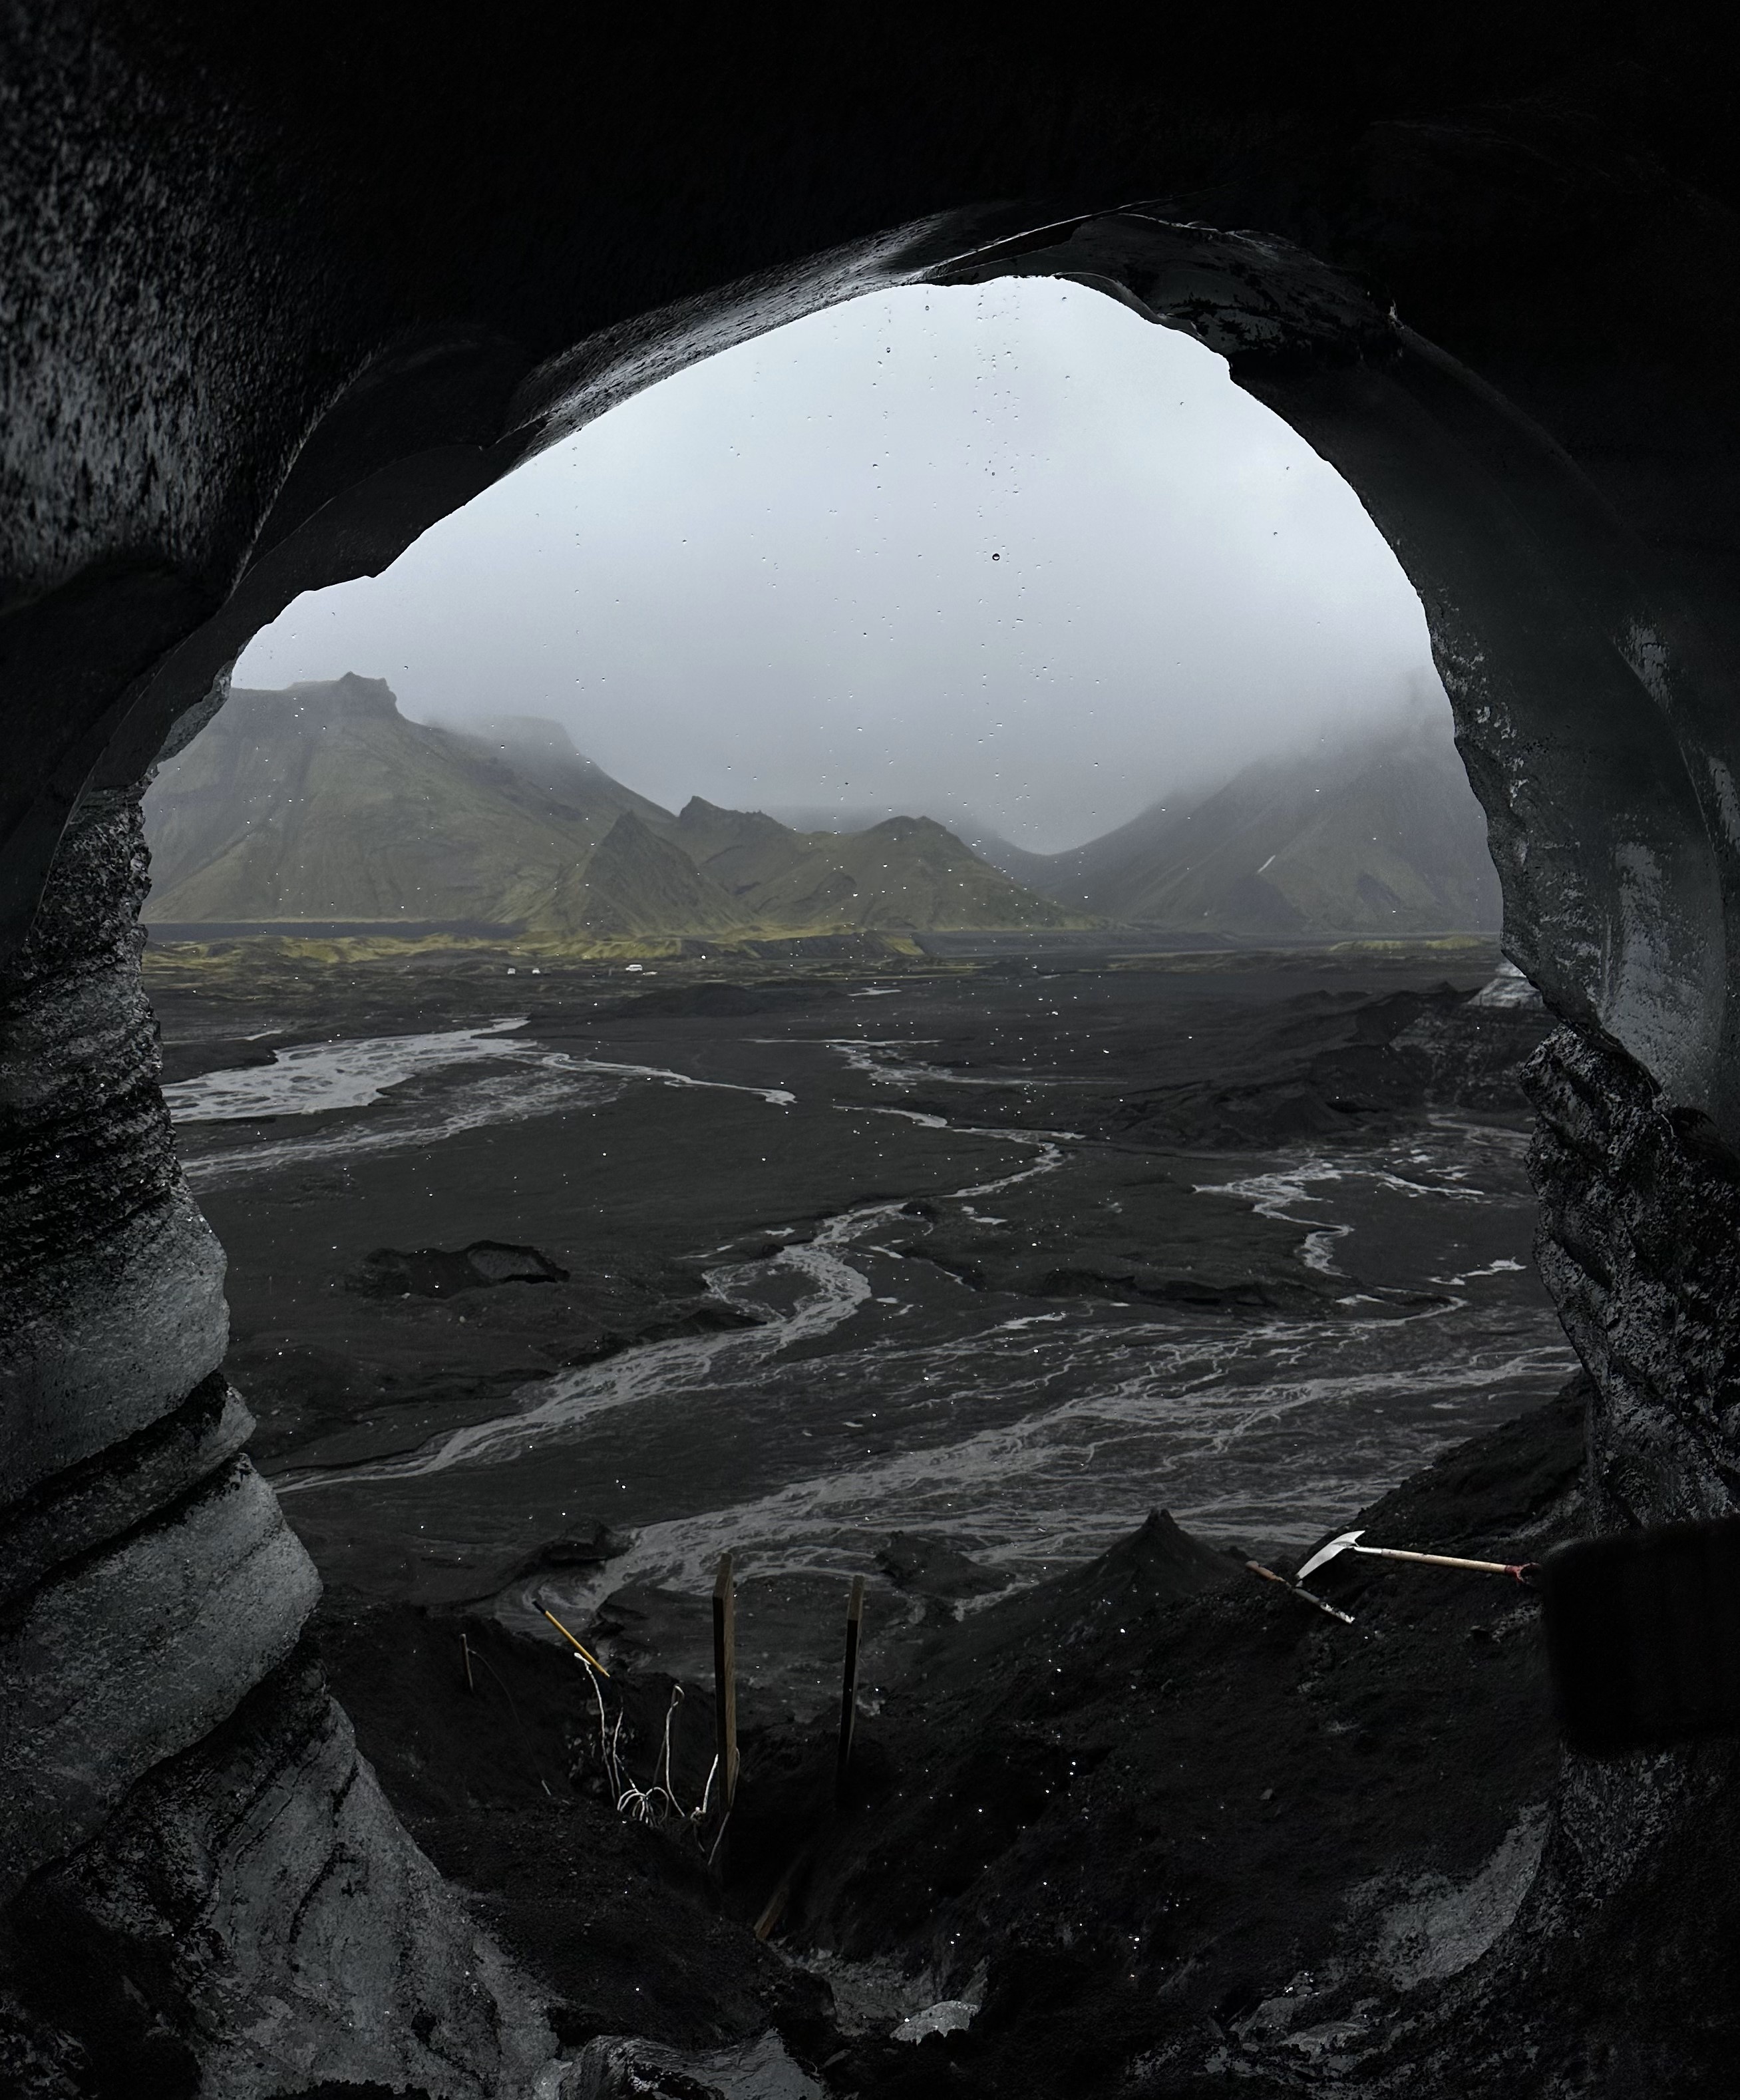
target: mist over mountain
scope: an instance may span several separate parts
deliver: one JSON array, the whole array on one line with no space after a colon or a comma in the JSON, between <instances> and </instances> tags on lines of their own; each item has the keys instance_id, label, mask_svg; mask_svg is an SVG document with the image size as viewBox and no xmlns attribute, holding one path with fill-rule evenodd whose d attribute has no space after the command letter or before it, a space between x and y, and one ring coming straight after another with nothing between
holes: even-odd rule
<instances>
[{"instance_id":1,"label":"mist over mountain","mask_svg":"<svg viewBox=\"0 0 1740 2100\"><path fill-rule=\"evenodd\" d=\"M504 765L522 779L548 791L567 806L580 812L625 809L653 822L666 821L669 814L656 802L626 788L576 748L566 729L558 722L536 716L518 714L468 721L436 721L429 726L470 747L480 756Z\"/></svg>"},{"instance_id":2,"label":"mist over mountain","mask_svg":"<svg viewBox=\"0 0 1740 2100\"><path fill-rule=\"evenodd\" d=\"M1208 931L1243 938L1411 935L1498 929L1503 912L1498 880L1486 845L1485 823L1442 710L1420 711L1387 726L1304 755L1258 758L1213 793L1159 802L1120 827L1067 853L1039 856L984 834L974 838L978 851L1017 880L1075 908L1115 923L1199 934Z\"/></svg>"},{"instance_id":3,"label":"mist over mountain","mask_svg":"<svg viewBox=\"0 0 1740 2100\"><path fill-rule=\"evenodd\" d=\"M349 676L276 691L238 690L207 727L161 768L144 805L156 880L145 917L157 925L482 924L576 938L773 936L863 930L990 930L1086 924L1065 904L1024 889L930 818L895 817L860 833L800 832L762 814L723 810L696 798L677 816L624 786L577 752L559 725L519 716L453 729L408 721L385 682Z\"/></svg>"},{"instance_id":4,"label":"mist over mountain","mask_svg":"<svg viewBox=\"0 0 1740 2100\"><path fill-rule=\"evenodd\" d=\"M1121 823L1179 785L1218 785L1256 753L1336 723L1372 721L1418 684L1442 703L1420 599L1349 484L1200 343L1074 282L1037 277L868 293L700 360L587 423L425 532L380 575L303 594L248 645L236 682L269 688L360 668L391 678L417 717L457 726L505 707L559 721L606 770L674 810L696 792L718 805L762 810L796 831L864 831L895 814L929 815L972 844L966 818L1049 854Z\"/></svg>"}]
</instances>

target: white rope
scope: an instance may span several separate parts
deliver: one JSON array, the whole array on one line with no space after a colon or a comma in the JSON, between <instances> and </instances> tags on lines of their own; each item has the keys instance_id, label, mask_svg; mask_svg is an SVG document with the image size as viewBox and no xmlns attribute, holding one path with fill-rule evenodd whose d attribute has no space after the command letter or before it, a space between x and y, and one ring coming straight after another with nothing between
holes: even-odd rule
<instances>
[{"instance_id":1,"label":"white rope","mask_svg":"<svg viewBox=\"0 0 1740 2100\"><path fill-rule=\"evenodd\" d=\"M599 1672L584 1652L576 1652L576 1658L585 1670L594 1693L598 1723L601 1765L618 1811L643 1823L661 1824L669 1815L698 1827L707 1815L719 1760L716 1754L709 1768L701 1800L694 1811L685 1811L675 1794L672 1780L673 1728L675 1713L686 1697L681 1683L673 1684L665 1717L660 1754L651 1783L645 1788L624 1776L620 1745L625 1712L620 1709L612 1727L605 1706Z\"/></svg>"}]
</instances>

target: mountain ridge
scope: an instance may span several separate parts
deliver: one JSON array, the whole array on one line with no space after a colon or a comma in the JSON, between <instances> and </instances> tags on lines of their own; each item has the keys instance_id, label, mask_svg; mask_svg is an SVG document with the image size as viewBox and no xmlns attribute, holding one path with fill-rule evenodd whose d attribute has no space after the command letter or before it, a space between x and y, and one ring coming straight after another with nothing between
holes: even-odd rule
<instances>
[{"instance_id":1,"label":"mountain ridge","mask_svg":"<svg viewBox=\"0 0 1740 2100\"><path fill-rule=\"evenodd\" d=\"M459 728L410 721L386 682L349 675L276 690L236 689L214 719L161 767L144 804L156 881L144 914L147 924L240 924L286 929L324 922L487 923L543 939L757 938L871 931L997 930L1084 924L1063 904L1022 888L930 818L894 818L863 834L798 833L762 813L725 810L696 796L677 815L634 792L577 752L559 724L514 715Z\"/></svg>"},{"instance_id":2,"label":"mountain ridge","mask_svg":"<svg viewBox=\"0 0 1740 2100\"><path fill-rule=\"evenodd\" d=\"M1486 843L1485 823L1445 719L1420 713L1366 737L1345 739L1303 757L1257 759L1210 793L1169 796L1111 832L1064 853L1044 857L982 836L980 849L1014 880L1110 922L1181 933L1212 932L1243 938L1397 936L1498 930L1503 902Z\"/></svg>"},{"instance_id":3,"label":"mountain ridge","mask_svg":"<svg viewBox=\"0 0 1740 2100\"><path fill-rule=\"evenodd\" d=\"M1445 722L1424 714L1298 757L1257 760L1210 793L1172 798L1065 854L1039 855L974 827L974 846L928 815L892 815L860 831L799 830L761 810L732 810L694 796L675 814L630 789L578 752L559 724L520 714L449 726L409 721L386 682L352 675L280 690L236 689L214 719L161 766L145 801L154 878L147 924L295 926L317 924L488 924L545 940L748 939L872 932L1037 931L1107 924L1166 934L1262 940L1404 936L1496 929L1502 910L1480 811Z\"/></svg>"}]
</instances>

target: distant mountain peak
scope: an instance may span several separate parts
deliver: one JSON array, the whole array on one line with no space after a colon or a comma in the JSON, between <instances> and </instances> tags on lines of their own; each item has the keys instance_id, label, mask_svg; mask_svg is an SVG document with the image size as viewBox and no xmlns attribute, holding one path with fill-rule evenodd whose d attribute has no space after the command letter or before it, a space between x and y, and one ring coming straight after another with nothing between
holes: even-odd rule
<instances>
[{"instance_id":1,"label":"distant mountain peak","mask_svg":"<svg viewBox=\"0 0 1740 2100\"><path fill-rule=\"evenodd\" d=\"M339 710L354 714L400 717L401 712L397 694L385 678L367 677L348 672L334 681L307 683L289 689L299 703L320 696L330 695Z\"/></svg>"},{"instance_id":2,"label":"distant mountain peak","mask_svg":"<svg viewBox=\"0 0 1740 2100\"><path fill-rule=\"evenodd\" d=\"M361 709L395 713L399 712L397 696L386 680L348 671L334 681L327 682L330 690L343 697L351 704ZM298 693L321 690L319 686L311 684L290 688Z\"/></svg>"},{"instance_id":3,"label":"distant mountain peak","mask_svg":"<svg viewBox=\"0 0 1740 2100\"><path fill-rule=\"evenodd\" d=\"M691 796L678 814L678 824L686 830L693 831L722 823L740 832L752 830L760 832L788 834L789 828L762 811L736 810L715 805L698 795Z\"/></svg>"},{"instance_id":4,"label":"distant mountain peak","mask_svg":"<svg viewBox=\"0 0 1740 2100\"><path fill-rule=\"evenodd\" d=\"M283 689L232 688L225 706L240 714L273 715L311 727L350 720L372 718L403 721L397 696L387 681L348 672L334 680L303 682Z\"/></svg>"},{"instance_id":5,"label":"distant mountain peak","mask_svg":"<svg viewBox=\"0 0 1740 2100\"><path fill-rule=\"evenodd\" d=\"M1119 828L1068 853L1040 858L987 841L987 857L1030 885L1124 924L1250 938L1404 936L1496 929L1502 916L1498 880L1486 848L1485 820L1455 747L1447 712L1440 707L1331 740L1292 758L1263 757L1208 795L1156 804Z\"/></svg>"},{"instance_id":6,"label":"distant mountain peak","mask_svg":"<svg viewBox=\"0 0 1740 2100\"><path fill-rule=\"evenodd\" d=\"M624 811L589 855L560 880L538 923L550 931L622 937L665 937L729 933L741 929L742 917L728 893L692 862L682 849L631 810Z\"/></svg>"},{"instance_id":7,"label":"distant mountain peak","mask_svg":"<svg viewBox=\"0 0 1740 2100\"><path fill-rule=\"evenodd\" d=\"M408 720L386 682L353 674L276 691L241 690L160 770L145 804L156 881L146 915L152 922L266 924L415 919L523 927L556 938L748 938L867 930L993 929L1080 923L982 860L934 818L895 816L861 833L799 833L762 812L728 810L694 796L675 818L577 753L563 726L535 717L509 715L449 727Z\"/></svg>"},{"instance_id":8,"label":"distant mountain peak","mask_svg":"<svg viewBox=\"0 0 1740 2100\"><path fill-rule=\"evenodd\" d=\"M559 725L546 724L544 753L535 758L463 733L409 720L386 681L351 675L279 690L236 689L211 721L161 767L144 805L155 881L145 916L153 921L260 924L400 918L519 924L536 915L558 882L626 810L659 818L665 814L576 757Z\"/></svg>"},{"instance_id":9,"label":"distant mountain peak","mask_svg":"<svg viewBox=\"0 0 1740 2100\"><path fill-rule=\"evenodd\" d=\"M594 850L595 854L610 850L620 854L654 842L655 834L634 810L625 810L616 819Z\"/></svg>"}]
</instances>

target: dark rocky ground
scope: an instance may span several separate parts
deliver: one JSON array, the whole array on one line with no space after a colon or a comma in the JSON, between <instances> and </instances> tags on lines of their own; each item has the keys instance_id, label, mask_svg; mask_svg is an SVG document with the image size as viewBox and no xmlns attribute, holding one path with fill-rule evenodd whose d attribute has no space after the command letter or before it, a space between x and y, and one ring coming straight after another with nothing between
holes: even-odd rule
<instances>
[{"instance_id":1,"label":"dark rocky ground","mask_svg":"<svg viewBox=\"0 0 1740 2100\"><path fill-rule=\"evenodd\" d=\"M736 1807L714 1871L688 1825L627 1823L596 1792L596 1722L584 1672L559 1651L460 1611L329 1598L320 1635L327 1666L390 1796L437 1864L478 1895L484 1915L545 1988L565 2045L625 2031L697 2049L775 2028L835 2093L868 2096L1284 2093L1326 2089L1393 2039L1509 1921L1534 1868L1558 1763L1533 1599L1506 1580L1342 1562L1317 1583L1356 1623L1333 1621L1157 1516L1098 1561L955 1622L946 1608L921 1658L859 1732L846 1804L833 1807L832 1728L749 1728ZM1583 1457L1581 1383L1545 1410L1452 1453L1359 1517L1376 1538L1492 1557L1535 1556L1577 1525ZM855 1997L877 1973L908 1976L908 2003L968 1993L983 2003L967 2032L910 2045L852 2031ZM681 1710L673 1789L686 1803L699 1797L713 1723L700 1700ZM635 1766L643 1772L658 1743L669 1681L649 1673L628 1688ZM766 1944L749 1929L788 1879L790 1890ZM934 1587L958 1595L961 1570L945 1566Z\"/></svg>"},{"instance_id":2,"label":"dark rocky ground","mask_svg":"<svg viewBox=\"0 0 1740 2100\"><path fill-rule=\"evenodd\" d=\"M317 1638L326 1667L394 1805L543 1988L565 2049L615 2033L701 2052L775 2031L835 2095L1186 2095L1372 2090L1513 1916L1539 1859L1558 1766L1531 1599L1510 1583L1342 1563L1320 1582L1357 1624L1329 1619L1158 1516L1089 1565L986 1606L987 1575L948 1538L890 1538L881 1565L924 1613L875 1665L846 1802L833 1805L832 1730L745 1692L743 1784L722 1845L717 1815L637 1824L608 1798L591 1683L564 1647L512 1633L492 1609L496 1587L532 1560L608 1556L614 1542L598 1511L563 1544L502 1528L499 1551L437 1567L401 1541L303 1529L329 1583ZM597 1170L572 1180L522 1136L446 1139L441 1183L414 1150L358 1172L306 1168L201 1194L231 1253L236 1376L262 1420L253 1449L280 1465L407 1449L437 1427L488 1414L525 1378L735 1316L708 1293L695 1251L893 1194L906 1196L914 1253L978 1290L1288 1308L1332 1293L1298 1262L1298 1230L1200 1193L1177 1158L1384 1136L1445 1106L1521 1126L1516 1068L1545 1030L1539 1012L1468 1004L1498 960L1491 949L1279 955L879 960L872 1000L864 962L661 965L656 983L592 968L502 982L501 968L316 967L244 950L152 961L171 1079L239 1063L267 1020L282 1041L461 1026L523 1011L539 1043L738 1083L770 1077L740 1046L800 1016L809 1035L872 1037L896 1004L930 1070L894 1097L903 1110L963 1118L961 1075L1001 1075L969 1096L982 1127L1069 1127L1097 1144L1072 1193L1044 1179L1005 1193L988 1224L926 1201L983 1169L984 1150L817 1102L775 1132L763 1104L669 1092L600 1110ZM1381 1538L1506 1558L1535 1555L1576 1525L1583 1464L1582 1390L1452 1453L1360 1517ZM625 1768L646 1785L658 1760L671 1696L656 1640L606 1688ZM671 1793L687 1808L706 1786L713 1725L708 1698L691 1693L672 1720ZM965 2032L908 2045L888 2038L900 2014L957 1995L981 2005ZM648 2061L645 2090L696 2100L712 2074ZM274 1140L230 1124L183 1147Z\"/></svg>"},{"instance_id":3,"label":"dark rocky ground","mask_svg":"<svg viewBox=\"0 0 1740 2100\"><path fill-rule=\"evenodd\" d=\"M830 1067L821 1091L773 1130L760 1103L642 1088L597 1113L582 1155L551 1149L539 1122L469 1132L422 1147L206 1184L201 1167L212 1150L270 1145L303 1118L185 1126L179 1135L202 1204L229 1253L230 1365L259 1423L250 1449L265 1467L355 1460L411 1448L439 1428L495 1414L516 1385L647 1341L729 1324L740 1317L707 1290L696 1249L734 1242L747 1252L775 1220L801 1223L894 1193L911 1198L914 1225L902 1246L976 1288L1255 1307L1327 1304L1335 1289L1300 1268L1294 1229L1199 1193L1171 1156L1382 1136L1439 1105L1521 1122L1515 1070L1545 1030L1539 1012L1467 1006L1499 960L1491 942L1256 954L993 955L974 961L918 958L660 962L655 978L594 964L513 973L497 955L404 963L309 961L272 942L150 951L147 980L163 1029L166 1081L268 1060L272 1045L464 1027L522 1012L538 1043L583 1056L678 1066L716 1081L766 1083L765 1035L873 1035L898 1026L937 1077L894 1092ZM841 1117L833 1104L857 1099L995 1128L1066 1127L1089 1140L1097 1201L1042 1183L1011 1195L1004 1231L940 1218L925 1199L983 1171L983 1144L947 1142L891 1118Z\"/></svg>"}]
</instances>

